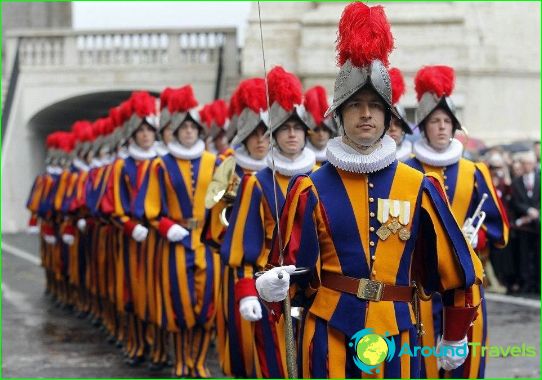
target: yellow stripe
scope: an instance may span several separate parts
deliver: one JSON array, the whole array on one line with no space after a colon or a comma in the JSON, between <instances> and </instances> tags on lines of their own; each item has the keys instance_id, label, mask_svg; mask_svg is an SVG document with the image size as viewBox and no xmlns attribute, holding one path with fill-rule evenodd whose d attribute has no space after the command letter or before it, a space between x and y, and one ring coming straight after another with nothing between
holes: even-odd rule
<instances>
[{"instance_id":1,"label":"yellow stripe","mask_svg":"<svg viewBox=\"0 0 542 380\"><path fill-rule=\"evenodd\" d=\"M195 325L195 320L194 311L192 307L191 298L189 293L189 289L188 279L186 275L187 271L185 259L185 248L180 244L176 244L174 248L175 250L175 255L177 274L177 279L179 286L179 295L180 297L186 324L187 328L190 328Z\"/></svg>"},{"instance_id":2,"label":"yellow stripe","mask_svg":"<svg viewBox=\"0 0 542 380\"><path fill-rule=\"evenodd\" d=\"M457 182L451 209L459 225L462 226L466 218L471 217L467 214L474 194L475 164L465 159L460 159L458 167Z\"/></svg>"},{"instance_id":3,"label":"yellow stripe","mask_svg":"<svg viewBox=\"0 0 542 380\"><path fill-rule=\"evenodd\" d=\"M161 158L156 158L152 163L150 167L149 177L147 189L146 188L147 192L145 196L144 208L146 218L152 221L158 218L161 208L161 195L158 174L159 167L163 166Z\"/></svg>"},{"instance_id":4,"label":"yellow stripe","mask_svg":"<svg viewBox=\"0 0 542 380\"><path fill-rule=\"evenodd\" d=\"M246 184L240 196L240 204L237 217L234 221L232 221L234 230L232 236L229 260L228 265L234 268L240 266L244 256L244 245L243 243L245 231L245 225L254 189L257 183L256 177L252 176L246 179ZM260 207L260 215L262 215L262 211ZM262 217L262 224L263 222L263 215Z\"/></svg>"},{"instance_id":5,"label":"yellow stripe","mask_svg":"<svg viewBox=\"0 0 542 380\"><path fill-rule=\"evenodd\" d=\"M422 342L423 346L436 347L433 319L432 300L427 301L420 301L420 312L421 320L425 333L422 337ZM436 356L430 355L423 358L426 370L427 378L438 378L439 376L437 361Z\"/></svg>"},{"instance_id":6,"label":"yellow stripe","mask_svg":"<svg viewBox=\"0 0 542 380\"><path fill-rule=\"evenodd\" d=\"M193 217L202 222L205 217L205 199L207 188L211 182L213 173L215 168L216 158L214 155L208 152L204 152L201 158L199 168L198 178L194 195L192 209ZM193 231L192 238L192 247L195 248L202 245L201 238L201 231L204 223L200 223L197 229Z\"/></svg>"}]
</instances>

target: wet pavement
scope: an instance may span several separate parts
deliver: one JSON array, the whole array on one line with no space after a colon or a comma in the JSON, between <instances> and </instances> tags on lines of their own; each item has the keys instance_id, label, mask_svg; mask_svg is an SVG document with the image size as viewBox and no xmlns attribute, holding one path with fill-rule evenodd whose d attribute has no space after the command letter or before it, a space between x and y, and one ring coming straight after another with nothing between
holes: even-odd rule
<instances>
[{"instance_id":1,"label":"wet pavement","mask_svg":"<svg viewBox=\"0 0 542 380\"><path fill-rule=\"evenodd\" d=\"M44 294L44 277L42 268L27 260L13 254L6 249L2 255L2 378L24 377L83 378L168 378L170 374L169 368L159 372L150 372L144 364L136 369L126 365L121 352L111 344L106 343L106 334L98 328L93 327L89 319L78 319L71 311L58 308L50 298ZM540 378L540 309L503 302L488 301L488 315L491 345L518 346L524 344L536 347L536 356L529 358L525 357L489 358L485 377L514 378ZM4 243L38 257L38 242L36 238L23 235L3 235L2 239ZM218 377L222 375L218 365L216 353L213 349L209 356L209 366L213 376Z\"/></svg>"}]
</instances>

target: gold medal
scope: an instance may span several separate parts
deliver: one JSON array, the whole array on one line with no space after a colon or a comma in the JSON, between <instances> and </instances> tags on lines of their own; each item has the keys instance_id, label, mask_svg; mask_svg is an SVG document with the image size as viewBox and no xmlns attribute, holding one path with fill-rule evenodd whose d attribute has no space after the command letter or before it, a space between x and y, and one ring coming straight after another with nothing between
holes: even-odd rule
<instances>
[{"instance_id":1,"label":"gold medal","mask_svg":"<svg viewBox=\"0 0 542 380\"><path fill-rule=\"evenodd\" d=\"M405 241L409 239L411 235L410 236L410 231L405 227L404 227L399 230L399 238L404 241Z\"/></svg>"},{"instance_id":2,"label":"gold medal","mask_svg":"<svg viewBox=\"0 0 542 380\"><path fill-rule=\"evenodd\" d=\"M377 236L382 240L385 241L391 234L391 232L387 226L382 225L376 232Z\"/></svg>"},{"instance_id":3,"label":"gold medal","mask_svg":"<svg viewBox=\"0 0 542 380\"><path fill-rule=\"evenodd\" d=\"M402 226L401 225L397 220L398 219L393 219L388 225L387 227L395 234Z\"/></svg>"}]
</instances>

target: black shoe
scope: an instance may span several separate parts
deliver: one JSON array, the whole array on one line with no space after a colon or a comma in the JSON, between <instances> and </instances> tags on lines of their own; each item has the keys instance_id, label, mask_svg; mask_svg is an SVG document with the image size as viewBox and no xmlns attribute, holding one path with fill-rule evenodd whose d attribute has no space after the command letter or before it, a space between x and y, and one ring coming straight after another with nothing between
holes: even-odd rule
<instances>
[{"instance_id":1,"label":"black shoe","mask_svg":"<svg viewBox=\"0 0 542 380\"><path fill-rule=\"evenodd\" d=\"M145 361L145 358L142 356L137 356L133 358L127 360L126 363L132 367L134 367L138 366Z\"/></svg>"},{"instance_id":2,"label":"black shoe","mask_svg":"<svg viewBox=\"0 0 542 380\"><path fill-rule=\"evenodd\" d=\"M151 362L148 367L149 370L155 372L155 371L159 371L166 367L166 363L153 363Z\"/></svg>"}]
</instances>

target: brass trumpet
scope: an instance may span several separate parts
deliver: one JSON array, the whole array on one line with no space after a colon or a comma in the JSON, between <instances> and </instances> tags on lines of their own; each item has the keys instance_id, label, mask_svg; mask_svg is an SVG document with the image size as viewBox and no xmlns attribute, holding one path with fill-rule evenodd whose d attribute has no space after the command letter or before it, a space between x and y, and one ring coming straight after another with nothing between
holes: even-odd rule
<instances>
[{"instance_id":1,"label":"brass trumpet","mask_svg":"<svg viewBox=\"0 0 542 380\"><path fill-rule=\"evenodd\" d=\"M488 193L484 193L472 216L472 217L466 219L461 230L465 232L471 228L474 224L476 220L476 222L474 230L468 242L472 245L473 242L486 217L486 213L481 210L483 205L485 201L488 197Z\"/></svg>"},{"instance_id":2,"label":"brass trumpet","mask_svg":"<svg viewBox=\"0 0 542 380\"><path fill-rule=\"evenodd\" d=\"M235 166L236 164L234 158L226 161L216 171L212 181L209 185L205 201L205 205L208 210L215 206L218 202L223 201L226 205L224 209L220 212L219 219L222 224L227 227L229 223L227 219L227 211L232 205L237 195L237 191L241 181L241 179L235 172Z\"/></svg>"}]
</instances>

